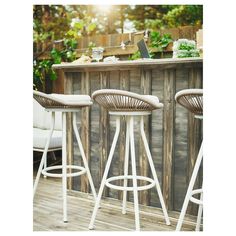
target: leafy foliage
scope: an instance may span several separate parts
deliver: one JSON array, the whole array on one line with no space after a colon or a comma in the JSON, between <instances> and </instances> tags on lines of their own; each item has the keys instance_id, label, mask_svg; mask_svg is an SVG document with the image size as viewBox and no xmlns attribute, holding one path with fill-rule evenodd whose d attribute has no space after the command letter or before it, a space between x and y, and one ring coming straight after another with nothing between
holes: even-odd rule
<instances>
[{"instance_id":1,"label":"leafy foliage","mask_svg":"<svg viewBox=\"0 0 236 236\"><path fill-rule=\"evenodd\" d=\"M50 52L51 59L37 60L34 61L33 74L33 78L34 86L35 88L39 88L43 86L45 82L46 78L48 78L53 81L57 79L57 76L55 72L52 68L53 63L54 64L59 64L63 61L68 62L70 62L76 59L76 53L75 49L77 48L77 41L74 39L65 39L63 42L63 49L59 50L55 48L53 48Z\"/></svg>"},{"instance_id":2,"label":"leafy foliage","mask_svg":"<svg viewBox=\"0 0 236 236\"><path fill-rule=\"evenodd\" d=\"M169 34L165 34L161 35L160 32L154 31L153 30L150 34L150 40L149 53L151 58L155 58L155 54L154 49L155 49L159 52L163 52L165 48L170 44L168 43L174 42ZM135 60L141 58L141 56L139 51L137 51L129 57L129 60Z\"/></svg>"},{"instance_id":3,"label":"leafy foliage","mask_svg":"<svg viewBox=\"0 0 236 236\"><path fill-rule=\"evenodd\" d=\"M203 23L203 5L133 5L127 7L126 10L127 18L133 22L137 30L150 29L154 30L159 29L176 27L190 25L194 25L201 26Z\"/></svg>"},{"instance_id":4,"label":"leafy foliage","mask_svg":"<svg viewBox=\"0 0 236 236\"><path fill-rule=\"evenodd\" d=\"M161 35L160 32L154 31L152 33L151 31L150 37L151 43L150 45L152 48L156 48L157 50L162 52L169 44L169 43L173 42L173 41L170 35L169 34L165 34Z\"/></svg>"}]
</instances>

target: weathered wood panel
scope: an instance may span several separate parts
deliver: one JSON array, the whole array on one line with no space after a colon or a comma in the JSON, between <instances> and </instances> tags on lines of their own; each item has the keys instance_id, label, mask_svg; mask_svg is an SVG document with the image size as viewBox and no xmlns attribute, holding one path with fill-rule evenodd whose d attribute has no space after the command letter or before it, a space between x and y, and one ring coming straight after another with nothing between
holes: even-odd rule
<instances>
[{"instance_id":1,"label":"weathered wood panel","mask_svg":"<svg viewBox=\"0 0 236 236\"><path fill-rule=\"evenodd\" d=\"M102 107L100 107L100 114L99 118L100 122L99 121L100 133L100 141L99 139L100 147L100 180L101 180L103 175L106 163L109 153L109 124L109 115L107 110L106 110ZM109 72L100 72L100 89L109 88L109 84L110 74ZM104 193L103 191L103 196L108 196L109 194L109 188L105 188Z\"/></svg>"},{"instance_id":2,"label":"weathered wood panel","mask_svg":"<svg viewBox=\"0 0 236 236\"><path fill-rule=\"evenodd\" d=\"M189 120L188 127L188 138L189 140L188 145L189 151L188 166L187 171L188 169L187 176L187 183L189 183L193 170L201 143L201 137L200 132L201 134L201 123L202 121L198 119L195 119L193 114L189 113L188 116L188 122ZM202 71L198 69L190 69L189 72L189 87L192 88L201 88L202 86ZM195 214L197 213L198 206L196 204L190 203L187 211L188 213ZM195 184L195 188L199 188L200 184L198 183L200 182L199 177L198 177Z\"/></svg>"},{"instance_id":3,"label":"weathered wood panel","mask_svg":"<svg viewBox=\"0 0 236 236\"><path fill-rule=\"evenodd\" d=\"M82 108L81 121L81 131L82 143L86 157L89 165L90 162L90 123L91 125L90 118L90 107L85 107L87 108ZM82 73L81 84L81 93L84 94L90 94L90 85L89 72L84 72L86 73ZM87 176L88 175L82 175L81 178L81 191L86 192L90 191L89 190L89 182Z\"/></svg>"},{"instance_id":4,"label":"weathered wood panel","mask_svg":"<svg viewBox=\"0 0 236 236\"><path fill-rule=\"evenodd\" d=\"M142 69L141 72L141 79L140 77L141 83L140 90L140 94L145 94L150 95L152 91L151 90L151 84L152 80L151 76L152 74L151 70L146 70ZM143 142L141 136L139 141L140 145L139 147L140 149L139 159L140 171L140 175L145 176L149 176L149 163L147 159L147 156L145 151ZM144 128L145 134L149 143L150 149L151 149L150 141L151 133L151 115L149 116L145 116L144 119ZM146 190L144 190L140 196L140 203L144 205L149 205L150 203L150 191ZM145 185L147 181L140 181L141 185Z\"/></svg>"},{"instance_id":5,"label":"weathered wood panel","mask_svg":"<svg viewBox=\"0 0 236 236\"><path fill-rule=\"evenodd\" d=\"M163 109L157 109L159 110L154 110L152 113L152 119L151 126L152 134L150 142L151 146L151 151L156 171L160 185L162 186L162 173L163 157L162 159L163 153ZM154 95L158 97L161 103L162 101L163 104L164 98L163 94L164 88L164 71L155 69L156 70L152 70L152 95ZM159 199L157 195L157 191L154 187L149 191L151 192L150 197L150 205L155 206L161 207Z\"/></svg>"},{"instance_id":6,"label":"weathered wood panel","mask_svg":"<svg viewBox=\"0 0 236 236\"><path fill-rule=\"evenodd\" d=\"M125 147L126 139L126 122L125 117L122 117L121 120L120 134L119 143L119 175L124 175L124 163L125 151L126 145ZM119 74L120 85L120 89L123 90L129 91L130 89L130 76L129 71L120 71ZM118 193L118 198L121 199L122 199L123 195L123 193L124 192L120 191ZM127 199L129 199L129 191L127 191ZM119 183L121 186L123 183L122 179Z\"/></svg>"},{"instance_id":7,"label":"weathered wood panel","mask_svg":"<svg viewBox=\"0 0 236 236\"><path fill-rule=\"evenodd\" d=\"M69 113L67 113L66 116L66 127L67 131L66 136L67 148L67 164L70 165L73 163L73 155L74 153L72 143L73 145L73 136L72 119L72 115ZM65 90L64 91L65 94L70 94L73 89L73 83L74 79L72 74L68 75L67 74L67 79L63 82L67 84L65 85L64 86ZM69 177L67 183L67 185L68 189L72 189L72 179L73 178ZM61 71L63 77L65 77L65 75L63 71Z\"/></svg>"},{"instance_id":8,"label":"weathered wood panel","mask_svg":"<svg viewBox=\"0 0 236 236\"><path fill-rule=\"evenodd\" d=\"M174 154L173 156L174 148L174 125L175 127L174 118L175 104L174 97L175 93L176 73L177 72L173 69L169 70L165 70L164 73L164 92L163 90L164 96L164 113L163 117L164 121L163 128L164 128L163 147L163 195L165 202L169 209L173 208L173 181L173 160Z\"/></svg>"},{"instance_id":9,"label":"weathered wood panel","mask_svg":"<svg viewBox=\"0 0 236 236\"><path fill-rule=\"evenodd\" d=\"M191 64L183 64L176 67L173 64L172 67L159 65L145 68L127 67L120 70L112 70L88 72L87 78L90 82L90 89L86 92L91 95L96 90L102 88L123 89L142 94L152 94L158 96L160 102L164 103L164 109L160 109L152 112L151 119L147 123L146 130L154 163L168 209L179 210L181 209L188 183L199 147L202 134L201 124L196 123L184 108L175 103L174 97L175 93L182 89L196 87L202 87L202 68L200 63L191 67ZM89 121L86 125L90 128L90 167L96 189L100 187L101 180L115 130L115 117L107 114L98 104L94 103L90 111L90 118L86 115ZM120 137L115 152L115 154L109 174L110 176L123 174L125 142L125 124L122 120ZM149 175L149 166L143 152L143 148L139 139L140 132L138 119L135 119L135 144L137 160L136 161L138 174ZM74 72L66 73L66 79L73 79L73 86L69 85L68 89L72 89L71 93L82 93L83 87L83 72ZM141 191L139 197L140 203L160 207L160 204L155 187L146 193ZM107 190L103 196L122 199L122 194L115 190ZM82 190L82 181L80 185L76 177L73 183L73 189ZM83 110L78 116L78 128L83 125ZM78 157L78 149L74 147L74 159ZM201 185L202 175L202 169L199 178L197 185ZM133 194L130 193L128 200L133 202ZM190 205L189 212L196 215L196 210L192 210ZM87 139L89 136L83 136L84 130L81 134L82 139ZM121 180L119 184L123 184Z\"/></svg>"},{"instance_id":10,"label":"weathered wood panel","mask_svg":"<svg viewBox=\"0 0 236 236\"><path fill-rule=\"evenodd\" d=\"M176 102L175 111L175 132L174 130L175 136L175 143L173 169L174 174L173 199L173 204L174 204L173 208L180 211L182 207L183 202L187 188L186 173L187 169L188 149L188 138L187 134L188 126L188 110L183 107ZM180 90L188 88L188 77L189 69L177 69L176 72L176 92L180 91Z\"/></svg>"},{"instance_id":11,"label":"weathered wood panel","mask_svg":"<svg viewBox=\"0 0 236 236\"><path fill-rule=\"evenodd\" d=\"M90 135L91 135L90 146L91 144L90 151L91 149L90 158L90 169L93 179L96 190L98 191L98 190L100 186L103 169L101 165L103 158L101 151L101 149L102 141L100 137L101 135L101 126L100 117L101 117L99 104L95 103L92 105L91 114L91 122L90 126L91 130ZM92 95L93 91L97 90L101 88L101 84L100 81L101 79L99 73L97 73L91 72L89 76L90 76L91 80L90 86ZM104 151L107 152L107 150Z\"/></svg>"}]
</instances>

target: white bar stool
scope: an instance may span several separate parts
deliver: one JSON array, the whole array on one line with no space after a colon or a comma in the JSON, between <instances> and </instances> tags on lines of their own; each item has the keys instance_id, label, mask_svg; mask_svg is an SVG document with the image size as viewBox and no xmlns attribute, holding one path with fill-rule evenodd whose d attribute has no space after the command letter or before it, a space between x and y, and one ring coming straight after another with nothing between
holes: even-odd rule
<instances>
[{"instance_id":1,"label":"white bar stool","mask_svg":"<svg viewBox=\"0 0 236 236\"><path fill-rule=\"evenodd\" d=\"M134 202L135 222L136 230L140 230L139 210L138 199L138 191L150 189L155 186L157 189L165 219L167 225L170 225L170 223L156 172L144 130L143 115L150 115L152 110L162 108L163 104L159 102L158 98L156 96L146 95L141 95L126 91L118 90L105 89L96 91L92 95L92 97L95 101L108 110L110 115L116 115L116 130L102 179L98 195L90 222L89 229L93 229L95 220L100 203L100 202L105 185L110 188L123 191L123 198L122 213L126 215L126 199L127 191L133 191L134 197ZM153 177L153 179L142 176L137 176L136 171L135 149L134 136L134 117L138 117L140 120L140 129L141 135L147 155ZM120 117L125 115L126 121L126 135L125 152L124 171L124 175L107 178L113 156L119 135L120 129ZM128 175L129 151L129 146L131 150L131 157L132 175ZM138 186L137 180L144 180L148 182L148 184L143 186ZM116 180L124 180L124 185L122 186L111 183ZM132 179L133 183L133 187L127 187L127 179Z\"/></svg>"},{"instance_id":2,"label":"white bar stool","mask_svg":"<svg viewBox=\"0 0 236 236\"><path fill-rule=\"evenodd\" d=\"M43 154L36 177L34 184L33 195L34 197L36 192L41 173L45 176L62 178L63 202L63 220L66 224L67 220L67 177L72 177L79 176L83 174L87 174L93 196L96 201L96 193L90 172L86 157L83 148L77 127L76 122L76 112L83 107L93 105L90 96L86 95L74 95L52 94L46 94L38 91L34 91L33 94L34 99L45 108L46 111L52 112L51 127L45 148ZM53 132L54 128L55 120L55 114L56 110L62 112L62 165L58 165L50 167L44 167L44 165L48 149ZM67 165L66 135L66 113L73 113L73 128L79 148L84 165L84 167L80 166L71 165ZM54 173L50 173L51 170L56 170L58 169L62 169L62 174ZM71 173L67 173L67 169L75 170Z\"/></svg>"},{"instance_id":3,"label":"white bar stool","mask_svg":"<svg viewBox=\"0 0 236 236\"><path fill-rule=\"evenodd\" d=\"M199 205L197 220L197 222L195 230L198 231L200 230L200 226L202 213L203 209L203 190L201 189L193 189L201 163L203 156L203 143L201 143L201 145L195 164L193 171L187 191L185 198L179 218L176 228L176 231L180 231L183 223L184 217L185 216L189 201L190 201ZM186 108L195 115L195 118L199 119L203 119L203 90L201 89L186 89L178 92L175 96L175 100L181 105ZM200 194L200 200L194 197L192 197L196 194Z\"/></svg>"}]
</instances>

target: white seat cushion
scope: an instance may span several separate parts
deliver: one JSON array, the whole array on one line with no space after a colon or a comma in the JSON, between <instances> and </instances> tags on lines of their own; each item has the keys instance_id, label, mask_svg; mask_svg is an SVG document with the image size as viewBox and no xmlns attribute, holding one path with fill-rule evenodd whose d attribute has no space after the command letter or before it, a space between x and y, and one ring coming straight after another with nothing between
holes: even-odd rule
<instances>
[{"instance_id":1,"label":"white seat cushion","mask_svg":"<svg viewBox=\"0 0 236 236\"><path fill-rule=\"evenodd\" d=\"M54 100L61 103L65 105L91 105L93 104L90 96L88 95L73 95L57 94L51 94L52 100L54 97Z\"/></svg>"},{"instance_id":2,"label":"white seat cushion","mask_svg":"<svg viewBox=\"0 0 236 236\"><path fill-rule=\"evenodd\" d=\"M159 100L157 96L149 95L140 95L142 96L146 99L150 101L151 102L155 103L159 103Z\"/></svg>"},{"instance_id":3,"label":"white seat cushion","mask_svg":"<svg viewBox=\"0 0 236 236\"><path fill-rule=\"evenodd\" d=\"M44 149L46 144L46 143L50 130L46 130L38 128L33 128L33 147L39 149ZM54 148L58 148L62 147L62 131L54 130L52 136L51 141L50 139L49 149Z\"/></svg>"},{"instance_id":4,"label":"white seat cushion","mask_svg":"<svg viewBox=\"0 0 236 236\"><path fill-rule=\"evenodd\" d=\"M50 129L51 123L51 112L45 111L45 108L40 105L34 98L33 101L33 127L36 128L46 129ZM57 130L62 130L62 113L58 111L59 112L55 112L55 124L54 129Z\"/></svg>"}]
</instances>

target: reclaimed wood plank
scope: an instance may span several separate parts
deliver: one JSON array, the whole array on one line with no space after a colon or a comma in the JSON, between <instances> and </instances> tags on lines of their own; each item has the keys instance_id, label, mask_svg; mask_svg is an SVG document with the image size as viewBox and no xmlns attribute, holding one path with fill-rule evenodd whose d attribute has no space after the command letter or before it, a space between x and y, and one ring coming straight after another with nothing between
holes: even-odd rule
<instances>
[{"instance_id":1,"label":"reclaimed wood plank","mask_svg":"<svg viewBox=\"0 0 236 236\"><path fill-rule=\"evenodd\" d=\"M163 195L167 208L167 209L172 210L173 208L173 172L173 163L174 135L174 115L175 105L174 101L175 89L175 77L176 75L175 70L165 70L164 73L164 92L163 90L164 96L164 122L163 126L164 130L163 147L163 186L162 184L163 190Z\"/></svg>"},{"instance_id":2,"label":"reclaimed wood plank","mask_svg":"<svg viewBox=\"0 0 236 236\"><path fill-rule=\"evenodd\" d=\"M140 147L139 158L140 172L141 176L149 176L149 165L146 152L144 148L144 146L141 136L139 140ZM152 84L151 75L152 71L142 69L141 72L141 81L140 94L144 94L149 95L153 92L151 90ZM147 140L149 143L149 147L151 151L150 141L151 139L151 115L143 117L144 121L144 129ZM140 203L144 205L149 205L150 203L150 191L146 190L145 190L140 193ZM147 181L140 181L141 185L145 185Z\"/></svg>"},{"instance_id":3,"label":"reclaimed wood plank","mask_svg":"<svg viewBox=\"0 0 236 236\"><path fill-rule=\"evenodd\" d=\"M124 159L125 155L126 131L126 121L124 116L122 116L121 121L120 131L119 144L119 175L124 175ZM130 89L130 75L129 71L120 71L119 75L120 85L120 89L123 90L129 91ZM118 199L122 199L123 197L123 191L119 191L118 194ZM120 180L118 185L122 185L124 181ZM127 201L129 198L129 191L127 191Z\"/></svg>"},{"instance_id":4,"label":"reclaimed wood plank","mask_svg":"<svg viewBox=\"0 0 236 236\"><path fill-rule=\"evenodd\" d=\"M109 127L109 115L107 110L100 106L99 125L100 141L99 139L100 153L100 180L102 180L102 179L106 164L109 153ZM105 88L109 88L109 84L110 74L109 72L101 72L99 73L100 77L100 88L103 89ZM103 194L104 197L109 195L109 188L107 188L105 187Z\"/></svg>"},{"instance_id":5,"label":"reclaimed wood plank","mask_svg":"<svg viewBox=\"0 0 236 236\"><path fill-rule=\"evenodd\" d=\"M199 150L201 142L201 134L200 136L201 128L201 120L197 119L195 119L193 114L189 112L188 117L188 140L189 138L188 149L189 155L187 167L187 183L189 183L195 164L196 160ZM190 69L189 72L189 88L201 88L202 86L202 70L198 69ZM198 205L195 204L191 202L190 201L187 212L196 215L197 213ZM201 186L199 182L200 182L199 177L198 177L195 183L195 184L194 188L198 188Z\"/></svg>"},{"instance_id":6,"label":"reclaimed wood plank","mask_svg":"<svg viewBox=\"0 0 236 236\"><path fill-rule=\"evenodd\" d=\"M188 154L188 113L187 109L182 106L178 103L175 102L176 106L175 113L175 138L174 161L174 186L173 193L174 191L173 200L173 209L181 211L186 192L187 188L186 173L187 175L187 161L189 157ZM189 82L187 78L189 73L188 69L177 69L176 72L176 92L179 92L180 90L187 89Z\"/></svg>"},{"instance_id":7,"label":"reclaimed wood plank","mask_svg":"<svg viewBox=\"0 0 236 236\"><path fill-rule=\"evenodd\" d=\"M66 138L67 146L66 145L67 153L67 163L68 165L72 165L73 161L73 153L74 155L73 148L73 135L72 120L72 116L70 113L66 113L66 130L67 130L66 134ZM64 81L64 94L69 94L73 93L73 75L70 73L66 73L63 75ZM72 177L68 177L67 180L67 187L68 189L72 189ZM67 172L71 173L72 169Z\"/></svg>"},{"instance_id":8,"label":"reclaimed wood plank","mask_svg":"<svg viewBox=\"0 0 236 236\"><path fill-rule=\"evenodd\" d=\"M85 107L87 108L82 108L81 117L81 139L85 154L86 157L89 165L90 165L90 107ZM87 72L82 74L81 83L81 93L84 94L90 95L90 85L89 72ZM89 182L87 176L88 175L82 175L81 178L81 191L86 192L90 191L89 190Z\"/></svg>"},{"instance_id":9,"label":"reclaimed wood plank","mask_svg":"<svg viewBox=\"0 0 236 236\"><path fill-rule=\"evenodd\" d=\"M163 153L163 109L153 110L152 115L151 130L152 134L151 141L151 151L154 164L160 185L162 186L162 177L163 167L162 169L163 161L163 157L162 159ZM153 70L152 71L152 95L158 96L159 100L159 101L163 103L164 79L163 81L164 75L163 70L155 69ZM150 188L150 205L152 206L161 207L160 201L157 195L157 191L156 188L152 188L151 190Z\"/></svg>"}]
</instances>

